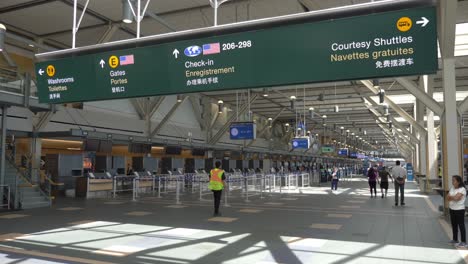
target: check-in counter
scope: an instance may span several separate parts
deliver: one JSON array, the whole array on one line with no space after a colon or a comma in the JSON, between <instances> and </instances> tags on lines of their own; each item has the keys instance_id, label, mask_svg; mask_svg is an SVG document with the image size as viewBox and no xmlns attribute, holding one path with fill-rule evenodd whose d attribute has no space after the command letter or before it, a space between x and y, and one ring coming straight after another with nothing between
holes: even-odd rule
<instances>
[{"instance_id":1,"label":"check-in counter","mask_svg":"<svg viewBox=\"0 0 468 264\"><path fill-rule=\"evenodd\" d=\"M148 171L144 171L146 172L134 172L135 176L137 177L138 185L137 185L139 190L138 191L139 193L152 192L155 187L155 178L153 174L152 176L152 173Z\"/></svg>"},{"instance_id":2,"label":"check-in counter","mask_svg":"<svg viewBox=\"0 0 468 264\"><path fill-rule=\"evenodd\" d=\"M110 196L112 191L113 191L113 180L111 175L107 172L108 173L89 173L87 179L87 187L86 198L99 198L108 197Z\"/></svg>"}]
</instances>

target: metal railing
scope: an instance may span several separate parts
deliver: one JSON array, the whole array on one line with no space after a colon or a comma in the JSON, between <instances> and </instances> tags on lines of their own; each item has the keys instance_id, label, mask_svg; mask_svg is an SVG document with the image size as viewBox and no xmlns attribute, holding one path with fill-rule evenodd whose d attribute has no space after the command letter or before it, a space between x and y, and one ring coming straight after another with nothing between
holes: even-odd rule
<instances>
[{"instance_id":1,"label":"metal railing","mask_svg":"<svg viewBox=\"0 0 468 264\"><path fill-rule=\"evenodd\" d=\"M7 207L7 210L10 210L11 208L11 199L10 186L8 185L0 185L2 197L2 204L1 205L2 208ZM3 201L7 200L5 204Z\"/></svg>"},{"instance_id":2,"label":"metal railing","mask_svg":"<svg viewBox=\"0 0 468 264\"><path fill-rule=\"evenodd\" d=\"M23 200L23 193L20 188L19 181L20 177L24 181L27 186L22 187L34 187L32 176L30 170L23 168L19 167L11 157L7 156L6 160L10 166L11 166L16 170L16 174L14 178L14 182L10 186L13 190L11 191L12 195L12 200L14 205L13 208L20 208ZM50 188L42 188L40 183L38 190L42 196L44 196L48 201L51 205L52 198L50 195Z\"/></svg>"}]
</instances>

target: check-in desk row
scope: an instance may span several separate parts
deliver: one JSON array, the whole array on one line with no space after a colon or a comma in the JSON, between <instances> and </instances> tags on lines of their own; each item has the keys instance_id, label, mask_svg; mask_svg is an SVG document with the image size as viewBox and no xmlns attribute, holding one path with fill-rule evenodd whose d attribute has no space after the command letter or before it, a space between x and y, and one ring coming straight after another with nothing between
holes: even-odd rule
<instances>
[{"instance_id":1,"label":"check-in desk row","mask_svg":"<svg viewBox=\"0 0 468 264\"><path fill-rule=\"evenodd\" d=\"M130 192L134 189L135 179L141 179L138 183L140 188L152 188L153 184L153 181L144 180L144 177L151 176L153 175L149 172L134 172L134 175L116 175L112 176L108 171L104 173L88 173L87 177L83 178L87 181L84 183L77 183L77 193L76 191L78 197L95 198L109 197L113 192Z\"/></svg>"}]
</instances>

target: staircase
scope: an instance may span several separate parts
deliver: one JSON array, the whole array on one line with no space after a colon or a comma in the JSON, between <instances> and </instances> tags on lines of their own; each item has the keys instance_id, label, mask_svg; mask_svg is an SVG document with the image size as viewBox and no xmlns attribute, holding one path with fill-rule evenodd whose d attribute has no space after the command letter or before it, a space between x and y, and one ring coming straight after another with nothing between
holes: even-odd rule
<instances>
[{"instance_id":1,"label":"staircase","mask_svg":"<svg viewBox=\"0 0 468 264\"><path fill-rule=\"evenodd\" d=\"M23 172L22 172L16 167L8 159L6 160L5 175L5 184L10 185L11 199L11 208L20 209L27 209L43 207L48 207L52 204L47 194L40 189L38 185L32 185Z\"/></svg>"}]
</instances>

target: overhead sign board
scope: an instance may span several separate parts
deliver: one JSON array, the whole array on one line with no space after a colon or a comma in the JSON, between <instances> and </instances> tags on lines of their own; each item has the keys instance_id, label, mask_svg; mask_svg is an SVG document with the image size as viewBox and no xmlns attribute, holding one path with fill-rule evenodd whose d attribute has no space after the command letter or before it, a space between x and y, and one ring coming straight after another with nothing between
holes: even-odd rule
<instances>
[{"instance_id":1,"label":"overhead sign board","mask_svg":"<svg viewBox=\"0 0 468 264\"><path fill-rule=\"evenodd\" d=\"M309 137L305 137L303 138L293 138L292 141L292 148L295 149L309 149L310 145L310 139Z\"/></svg>"},{"instance_id":2,"label":"overhead sign board","mask_svg":"<svg viewBox=\"0 0 468 264\"><path fill-rule=\"evenodd\" d=\"M438 70L437 54L436 13L434 7L424 7L338 19L281 26L270 28L167 43L130 49L111 51L36 63L37 82L40 103L58 103L103 100L222 90L238 89L317 82L413 75L433 74Z\"/></svg>"},{"instance_id":3,"label":"overhead sign board","mask_svg":"<svg viewBox=\"0 0 468 264\"><path fill-rule=\"evenodd\" d=\"M251 140L256 139L256 124L252 122L237 122L235 123L231 123L230 128L230 139L233 140L242 140L249 139Z\"/></svg>"},{"instance_id":4,"label":"overhead sign board","mask_svg":"<svg viewBox=\"0 0 468 264\"><path fill-rule=\"evenodd\" d=\"M346 148L342 149L339 149L338 154L340 156L348 156L348 149Z\"/></svg>"},{"instance_id":5,"label":"overhead sign board","mask_svg":"<svg viewBox=\"0 0 468 264\"><path fill-rule=\"evenodd\" d=\"M324 146L321 148L321 152L324 153L333 153L335 150L336 149L332 146Z\"/></svg>"}]
</instances>

